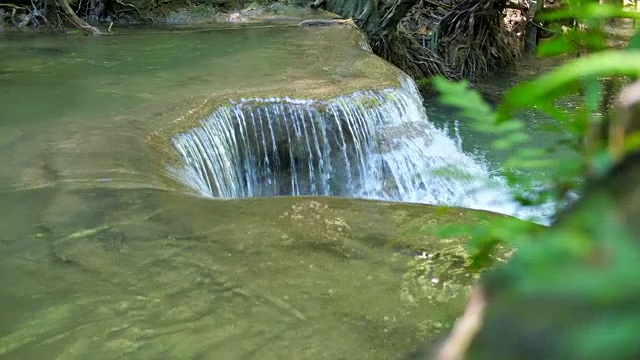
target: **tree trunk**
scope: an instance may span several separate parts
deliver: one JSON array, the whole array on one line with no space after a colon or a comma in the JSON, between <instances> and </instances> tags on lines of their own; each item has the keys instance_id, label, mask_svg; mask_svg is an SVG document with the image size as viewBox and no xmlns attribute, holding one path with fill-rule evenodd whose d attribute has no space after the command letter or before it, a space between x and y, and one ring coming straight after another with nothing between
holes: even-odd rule
<instances>
[{"instance_id":1,"label":"tree trunk","mask_svg":"<svg viewBox=\"0 0 640 360\"><path fill-rule=\"evenodd\" d=\"M625 152L630 147L630 138L637 137L640 130L640 80L625 88L618 97L618 101L616 105L616 118L610 125L608 133L608 148L610 153L614 160L619 160L623 157Z\"/></svg>"},{"instance_id":2,"label":"tree trunk","mask_svg":"<svg viewBox=\"0 0 640 360\"><path fill-rule=\"evenodd\" d=\"M525 28L525 43L524 47L525 51L530 54L534 54L536 51L538 39L538 29L534 22L534 19L537 13L543 10L544 4L544 0L529 0L529 8L527 14L527 24Z\"/></svg>"},{"instance_id":3,"label":"tree trunk","mask_svg":"<svg viewBox=\"0 0 640 360\"><path fill-rule=\"evenodd\" d=\"M326 10L337 14L346 18L352 18L365 33L370 38L375 38L384 37L395 31L400 21L419 0L327 0L321 2Z\"/></svg>"},{"instance_id":4,"label":"tree trunk","mask_svg":"<svg viewBox=\"0 0 640 360\"><path fill-rule=\"evenodd\" d=\"M90 25L83 20L78 17L73 10L70 5L70 0L58 0L57 3L62 9L64 13L68 16L70 21L87 35L94 35L103 34L97 28Z\"/></svg>"}]
</instances>

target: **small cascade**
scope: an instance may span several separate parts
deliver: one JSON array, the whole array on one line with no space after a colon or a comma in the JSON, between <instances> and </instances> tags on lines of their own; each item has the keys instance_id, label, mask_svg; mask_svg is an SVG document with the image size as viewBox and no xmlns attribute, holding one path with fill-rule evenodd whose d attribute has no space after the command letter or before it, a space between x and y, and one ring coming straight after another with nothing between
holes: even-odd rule
<instances>
[{"instance_id":1,"label":"small cascade","mask_svg":"<svg viewBox=\"0 0 640 360\"><path fill-rule=\"evenodd\" d=\"M364 91L326 101L301 100L288 98L244 99L218 108L197 127L172 138L173 145L184 160L184 167L172 170L180 180L204 196L223 198L235 198L286 195L332 195L409 202L451 205L488 210L529 218L511 199L507 188L500 179L492 177L483 159L471 157L462 151L460 145L428 121L419 92L413 80L407 77L401 80L401 86L396 89Z\"/></svg>"}]
</instances>

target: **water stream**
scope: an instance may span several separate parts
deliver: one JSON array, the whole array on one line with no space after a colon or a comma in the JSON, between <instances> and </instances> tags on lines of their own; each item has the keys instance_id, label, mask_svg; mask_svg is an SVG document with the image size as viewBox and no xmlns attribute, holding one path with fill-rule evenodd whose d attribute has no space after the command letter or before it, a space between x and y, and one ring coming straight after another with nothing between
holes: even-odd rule
<instances>
[{"instance_id":1,"label":"water stream","mask_svg":"<svg viewBox=\"0 0 640 360\"><path fill-rule=\"evenodd\" d=\"M493 175L483 156L472 156L464 152L460 141L451 138L447 132L437 128L429 121L417 88L412 79L402 76L399 87L375 91L362 91L324 101L284 98L244 99L216 109L195 129L175 135L171 141L184 160L184 167L170 170L182 181L202 195L209 197L234 198L285 195L309 195L338 196L456 206L493 211L545 223L549 214L542 208L523 208L510 197L510 191L503 180Z\"/></svg>"}]
</instances>

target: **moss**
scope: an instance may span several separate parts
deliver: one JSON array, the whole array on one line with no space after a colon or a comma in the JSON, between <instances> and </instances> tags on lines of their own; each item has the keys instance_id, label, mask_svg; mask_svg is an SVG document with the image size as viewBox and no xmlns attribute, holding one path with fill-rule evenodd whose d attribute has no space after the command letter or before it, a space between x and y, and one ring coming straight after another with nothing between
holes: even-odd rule
<instances>
[{"instance_id":1,"label":"moss","mask_svg":"<svg viewBox=\"0 0 640 360\"><path fill-rule=\"evenodd\" d=\"M359 106L366 110L372 109L381 106L383 103L380 99L376 97L371 94L360 94L359 96L355 98L351 98L350 100L355 103Z\"/></svg>"}]
</instances>

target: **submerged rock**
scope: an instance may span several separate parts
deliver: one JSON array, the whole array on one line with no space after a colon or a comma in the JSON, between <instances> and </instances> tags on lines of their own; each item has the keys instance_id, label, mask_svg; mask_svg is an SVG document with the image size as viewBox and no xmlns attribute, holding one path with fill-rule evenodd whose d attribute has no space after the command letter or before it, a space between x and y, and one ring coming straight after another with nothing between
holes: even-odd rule
<instances>
[{"instance_id":1,"label":"submerged rock","mask_svg":"<svg viewBox=\"0 0 640 360\"><path fill-rule=\"evenodd\" d=\"M481 212L335 198L268 198L228 201L208 200L168 191L100 189L71 190L43 189L1 194L0 222L6 225L0 250L0 294L4 302L0 312L6 330L0 338L0 356L11 358L40 358L50 356L99 359L164 357L216 359L220 358L275 359L395 358L447 329L464 306L466 290L474 277L464 275L464 253L450 250L465 243L465 238L452 238L443 242L433 235L439 225L480 222L491 216ZM415 283L425 276L438 276L443 282L432 288ZM436 254L423 268L423 253Z\"/></svg>"}]
</instances>

